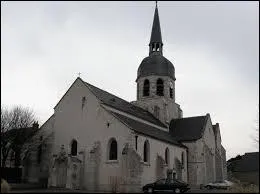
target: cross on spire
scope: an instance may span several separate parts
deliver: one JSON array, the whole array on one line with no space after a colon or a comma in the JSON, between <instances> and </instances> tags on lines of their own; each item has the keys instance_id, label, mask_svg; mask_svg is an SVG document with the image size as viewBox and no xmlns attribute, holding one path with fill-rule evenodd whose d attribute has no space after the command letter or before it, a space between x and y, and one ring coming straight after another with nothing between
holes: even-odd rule
<instances>
[{"instance_id":1,"label":"cross on spire","mask_svg":"<svg viewBox=\"0 0 260 194\"><path fill-rule=\"evenodd\" d=\"M157 0L156 2L156 8L157 6Z\"/></svg>"},{"instance_id":2,"label":"cross on spire","mask_svg":"<svg viewBox=\"0 0 260 194\"><path fill-rule=\"evenodd\" d=\"M79 78L81 74L81 73L79 71L78 76Z\"/></svg>"}]
</instances>

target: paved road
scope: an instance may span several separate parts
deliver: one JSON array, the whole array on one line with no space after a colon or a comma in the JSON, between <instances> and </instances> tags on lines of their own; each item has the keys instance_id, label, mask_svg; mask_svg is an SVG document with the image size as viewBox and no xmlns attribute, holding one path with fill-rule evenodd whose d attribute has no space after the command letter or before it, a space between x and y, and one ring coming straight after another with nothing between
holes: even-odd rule
<instances>
[{"instance_id":1,"label":"paved road","mask_svg":"<svg viewBox=\"0 0 260 194\"><path fill-rule=\"evenodd\" d=\"M10 193L94 193L94 192L89 192L80 190L61 189L60 189L32 189L28 190L11 190ZM199 189L194 189L190 190L186 193L228 193L228 191L226 190L220 190L214 189L210 190L204 189L203 190ZM101 192L99 193L104 193L105 192ZM97 193L99 192L95 192L95 193Z\"/></svg>"},{"instance_id":2,"label":"paved road","mask_svg":"<svg viewBox=\"0 0 260 194\"><path fill-rule=\"evenodd\" d=\"M194 189L190 190L186 193L229 193L229 191L228 190L218 189L213 189L209 190L205 189Z\"/></svg>"},{"instance_id":3,"label":"paved road","mask_svg":"<svg viewBox=\"0 0 260 194\"><path fill-rule=\"evenodd\" d=\"M20 190L16 189L15 190L11 190L10 193L94 193L94 192L91 192L81 190L77 190L63 189L49 188L47 189L24 189ZM95 192L95 193L105 193L103 192ZM109 193L108 191L107 193Z\"/></svg>"}]
</instances>

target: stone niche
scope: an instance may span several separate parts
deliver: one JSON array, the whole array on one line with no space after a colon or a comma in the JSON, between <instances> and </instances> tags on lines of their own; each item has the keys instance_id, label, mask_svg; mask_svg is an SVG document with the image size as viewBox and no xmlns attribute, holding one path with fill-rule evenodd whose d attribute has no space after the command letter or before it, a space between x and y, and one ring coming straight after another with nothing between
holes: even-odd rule
<instances>
[{"instance_id":1,"label":"stone niche","mask_svg":"<svg viewBox=\"0 0 260 194\"><path fill-rule=\"evenodd\" d=\"M61 150L60 151L57 155L53 155L52 167L50 169L50 175L48 183L48 187L68 188L73 189L80 189L80 181L81 177L80 170L82 166L81 163L82 163L80 159L76 156L67 155L65 151L64 146L61 146Z\"/></svg>"}]
</instances>

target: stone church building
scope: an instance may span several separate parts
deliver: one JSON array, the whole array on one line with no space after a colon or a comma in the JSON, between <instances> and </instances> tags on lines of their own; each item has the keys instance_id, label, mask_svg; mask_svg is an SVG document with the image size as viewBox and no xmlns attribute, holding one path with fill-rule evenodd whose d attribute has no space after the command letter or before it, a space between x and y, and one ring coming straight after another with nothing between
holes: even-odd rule
<instances>
[{"instance_id":1,"label":"stone church building","mask_svg":"<svg viewBox=\"0 0 260 194\"><path fill-rule=\"evenodd\" d=\"M85 189L91 191L119 191L123 192L138 191L146 184L161 178L175 178L187 182L192 186L196 186L218 180L226 179L226 155L225 150L221 143L220 127L218 123L212 124L210 114L184 118L180 105L175 102L175 69L172 63L163 56L163 46L157 4L156 4L149 47L149 56L143 59L137 71L137 101L128 102L83 80L78 77L73 83L54 108L54 113L40 128L36 135L24 145L22 157L23 161L23 180L32 183L42 182L51 187L59 187L75 189Z\"/></svg>"}]
</instances>

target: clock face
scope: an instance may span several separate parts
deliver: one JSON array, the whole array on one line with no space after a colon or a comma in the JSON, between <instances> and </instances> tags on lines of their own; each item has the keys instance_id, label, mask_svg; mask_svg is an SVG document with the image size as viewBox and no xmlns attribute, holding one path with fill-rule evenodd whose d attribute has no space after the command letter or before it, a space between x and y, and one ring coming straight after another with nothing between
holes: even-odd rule
<instances>
[{"instance_id":1,"label":"clock face","mask_svg":"<svg viewBox=\"0 0 260 194\"><path fill-rule=\"evenodd\" d=\"M172 87L173 89L173 83L171 82L169 84L171 89Z\"/></svg>"}]
</instances>

